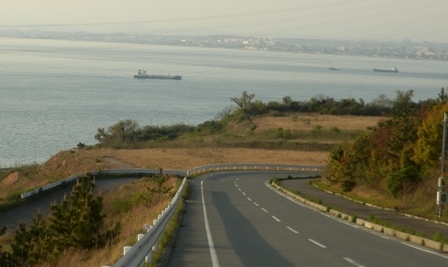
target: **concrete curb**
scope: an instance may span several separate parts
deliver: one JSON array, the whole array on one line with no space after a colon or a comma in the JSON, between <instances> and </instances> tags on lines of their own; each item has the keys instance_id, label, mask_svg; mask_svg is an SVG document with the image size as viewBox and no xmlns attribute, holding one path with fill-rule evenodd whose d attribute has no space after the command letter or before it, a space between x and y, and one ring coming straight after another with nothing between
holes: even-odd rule
<instances>
[{"instance_id":1,"label":"concrete curb","mask_svg":"<svg viewBox=\"0 0 448 267\"><path fill-rule=\"evenodd\" d=\"M358 218L355 219L352 215L350 215L337 211L323 205L318 204L308 200L302 197L290 192L277 184L271 183L273 189L283 194L293 198L305 204L321 211L326 212L336 217L341 218L369 229L397 238L404 241L419 245L441 252L448 252L448 245L429 239L421 237L398 231L394 229L389 228Z\"/></svg>"}]
</instances>

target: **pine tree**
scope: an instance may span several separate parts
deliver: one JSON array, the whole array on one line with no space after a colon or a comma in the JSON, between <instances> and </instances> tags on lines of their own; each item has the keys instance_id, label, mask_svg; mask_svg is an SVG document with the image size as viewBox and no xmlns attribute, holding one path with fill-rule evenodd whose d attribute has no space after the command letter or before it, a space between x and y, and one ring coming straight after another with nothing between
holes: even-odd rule
<instances>
[{"instance_id":1,"label":"pine tree","mask_svg":"<svg viewBox=\"0 0 448 267\"><path fill-rule=\"evenodd\" d=\"M69 201L65 197L60 205L52 204L52 212L50 216L50 227L53 234L58 240L58 243L67 246L84 249L88 249L101 246L119 232L120 227L118 223L110 229L105 229L105 215L102 211L103 207L103 198L100 196L94 196L92 191L95 187L95 182L93 178L89 176L84 176L74 185Z\"/></svg>"}]
</instances>

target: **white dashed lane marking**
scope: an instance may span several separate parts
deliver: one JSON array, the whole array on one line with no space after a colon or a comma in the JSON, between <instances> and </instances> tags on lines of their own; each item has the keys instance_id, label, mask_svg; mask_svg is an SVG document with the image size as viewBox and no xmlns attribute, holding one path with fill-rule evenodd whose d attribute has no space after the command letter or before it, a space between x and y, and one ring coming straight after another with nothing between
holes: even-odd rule
<instances>
[{"instance_id":1,"label":"white dashed lane marking","mask_svg":"<svg viewBox=\"0 0 448 267\"><path fill-rule=\"evenodd\" d=\"M274 216L271 217L278 222L281 222L281 220Z\"/></svg>"},{"instance_id":2,"label":"white dashed lane marking","mask_svg":"<svg viewBox=\"0 0 448 267\"><path fill-rule=\"evenodd\" d=\"M358 267L364 267L364 265L362 265L356 262L349 258L344 257L343 259L352 264Z\"/></svg>"},{"instance_id":3,"label":"white dashed lane marking","mask_svg":"<svg viewBox=\"0 0 448 267\"><path fill-rule=\"evenodd\" d=\"M300 233L299 232L288 226L286 228L292 232L296 234Z\"/></svg>"},{"instance_id":4,"label":"white dashed lane marking","mask_svg":"<svg viewBox=\"0 0 448 267\"><path fill-rule=\"evenodd\" d=\"M326 248L327 247L323 245L312 239L308 239L309 241L322 248Z\"/></svg>"}]
</instances>

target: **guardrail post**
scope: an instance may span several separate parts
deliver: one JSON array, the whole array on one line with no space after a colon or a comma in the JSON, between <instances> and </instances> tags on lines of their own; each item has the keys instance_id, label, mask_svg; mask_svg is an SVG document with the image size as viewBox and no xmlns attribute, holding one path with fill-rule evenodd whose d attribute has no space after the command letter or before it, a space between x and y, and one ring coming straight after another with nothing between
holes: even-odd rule
<instances>
[{"instance_id":1,"label":"guardrail post","mask_svg":"<svg viewBox=\"0 0 448 267\"><path fill-rule=\"evenodd\" d=\"M130 246L125 246L123 249L123 255L124 255L131 250L132 247Z\"/></svg>"},{"instance_id":2,"label":"guardrail post","mask_svg":"<svg viewBox=\"0 0 448 267\"><path fill-rule=\"evenodd\" d=\"M151 263L152 261L152 249L145 258L145 262L147 263Z\"/></svg>"},{"instance_id":3,"label":"guardrail post","mask_svg":"<svg viewBox=\"0 0 448 267\"><path fill-rule=\"evenodd\" d=\"M149 224L146 224L142 227L147 231L145 232L149 232L152 228L153 226Z\"/></svg>"},{"instance_id":4,"label":"guardrail post","mask_svg":"<svg viewBox=\"0 0 448 267\"><path fill-rule=\"evenodd\" d=\"M144 237L144 234L138 234L137 237L138 242L140 239Z\"/></svg>"}]
</instances>

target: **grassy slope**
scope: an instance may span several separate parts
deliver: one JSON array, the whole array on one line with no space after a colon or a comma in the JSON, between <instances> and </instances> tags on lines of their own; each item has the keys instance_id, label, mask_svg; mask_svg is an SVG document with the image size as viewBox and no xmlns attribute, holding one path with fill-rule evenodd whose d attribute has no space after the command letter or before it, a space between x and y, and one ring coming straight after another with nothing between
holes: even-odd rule
<instances>
[{"instance_id":1,"label":"grassy slope","mask_svg":"<svg viewBox=\"0 0 448 267\"><path fill-rule=\"evenodd\" d=\"M8 201L11 197L20 193L69 176L86 173L94 170L127 168L131 167L156 169L157 168L185 170L202 165L222 163L269 163L311 165L325 165L328 155L328 151L299 151L290 147L286 149L257 149L228 147L225 142L249 142L256 140L263 142L277 140L276 136L268 133L276 132L280 128L293 131L302 131L306 142L329 142L321 136L306 135L318 126L321 133L336 127L342 131L352 131L361 130L376 125L379 118L371 117L347 117L311 115L303 116L271 117L255 118L254 121L258 127L253 133L249 133L244 125L233 125L234 129L228 129L226 135L206 137L196 143L185 139L180 141L175 145L168 143L159 148L131 150L91 149L62 151L40 166L23 166L10 171L0 179L0 188L5 189L0 191L0 204ZM158 205L153 205L151 212L141 212L148 207L139 205L118 217L128 228L119 238L120 242L113 246L97 251L67 251L58 264L50 266L99 266L119 257L122 247L130 242L141 229L142 225L147 222L165 205L166 200L162 200ZM134 183L118 189L114 195L118 195L122 200L128 193L128 199L132 199L132 195L136 196L136 190L147 188L145 184ZM106 213L117 214L121 200L113 199L108 195L105 199L105 205ZM0 237L0 243L7 244L10 237ZM289 140L289 142L302 142L302 140ZM140 215L147 214L146 218Z\"/></svg>"},{"instance_id":2,"label":"grassy slope","mask_svg":"<svg viewBox=\"0 0 448 267\"><path fill-rule=\"evenodd\" d=\"M309 114L305 115L293 115L282 117L261 117L253 119L258 128L253 133L249 133L245 124L230 126L226 134L200 138L196 137L184 138L179 141L170 143L161 143L158 148L150 149L126 150L99 149L62 151L40 166L24 166L10 171L9 175L0 176L0 204L5 202L11 194L15 195L70 176L103 169L124 168L119 162L127 163L126 168L130 167L158 169L156 168L187 170L201 165L224 163L268 163L314 165L326 165L328 151L300 151L295 147L291 146L284 149L264 149L236 148L232 143L237 142L236 147L246 147L242 143L250 143L257 139L259 143L273 142L274 146L282 143L293 142L302 142L302 140L290 140L286 141L269 133L280 129L295 131L303 131L306 141L314 146L329 142L324 136L328 135L333 143L336 138L331 138L330 130L336 127L343 133L349 131L363 130L376 124L380 118L372 117L334 116ZM321 128L317 134L310 134L317 126ZM109 158L114 158L120 161L113 161Z\"/></svg>"}]
</instances>

